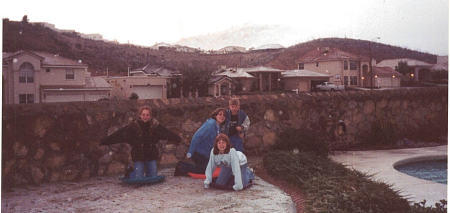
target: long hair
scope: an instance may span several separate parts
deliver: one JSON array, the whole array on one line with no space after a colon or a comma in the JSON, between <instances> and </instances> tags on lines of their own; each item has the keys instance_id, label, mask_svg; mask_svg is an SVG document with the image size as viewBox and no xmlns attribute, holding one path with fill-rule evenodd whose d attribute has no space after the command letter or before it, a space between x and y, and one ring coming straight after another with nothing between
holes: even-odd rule
<instances>
[{"instance_id":1,"label":"long hair","mask_svg":"<svg viewBox=\"0 0 450 213\"><path fill-rule=\"evenodd\" d=\"M232 146L230 142L229 137L225 134L221 133L216 137L213 150L213 154L215 155L219 154L219 152L218 145L217 145L220 140L225 141L227 145L226 146L226 150L225 148L224 154L228 154Z\"/></svg>"},{"instance_id":2,"label":"long hair","mask_svg":"<svg viewBox=\"0 0 450 213\"><path fill-rule=\"evenodd\" d=\"M211 114L211 118L215 119L216 121L216 116L222 111L224 114L225 116L226 110L225 108L218 108L214 110Z\"/></svg>"},{"instance_id":3,"label":"long hair","mask_svg":"<svg viewBox=\"0 0 450 213\"><path fill-rule=\"evenodd\" d=\"M151 117L152 115L152 111L151 107L147 105L142 105L144 106L139 107L138 112L138 117L140 116L143 110L148 110Z\"/></svg>"}]
</instances>

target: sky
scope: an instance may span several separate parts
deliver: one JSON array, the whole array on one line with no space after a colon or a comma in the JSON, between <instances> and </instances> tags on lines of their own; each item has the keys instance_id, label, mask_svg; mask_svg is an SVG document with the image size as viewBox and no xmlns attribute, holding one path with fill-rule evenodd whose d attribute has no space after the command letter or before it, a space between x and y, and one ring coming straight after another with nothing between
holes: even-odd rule
<instances>
[{"instance_id":1,"label":"sky","mask_svg":"<svg viewBox=\"0 0 450 213\"><path fill-rule=\"evenodd\" d=\"M337 1L333 0L316 0L312 1L294 0L262 0L256 1L234 0L220 1L212 0L171 0L151 1L147 0L107 1L83 0L71 1L37 0L15 0L3 2L0 10L2 18L18 21L26 14L30 22L47 22L53 24L60 29L72 29L81 33L97 33L109 40L116 40L121 43L130 43L138 45L149 46L162 42L167 43L176 43L181 39L212 34L238 28L242 26L262 26L283 29L278 31L279 35L273 35L273 42L286 46L319 38L334 37L361 39L374 41L439 55L448 55L449 23L449 5L448 0L348 0Z\"/></svg>"}]
</instances>

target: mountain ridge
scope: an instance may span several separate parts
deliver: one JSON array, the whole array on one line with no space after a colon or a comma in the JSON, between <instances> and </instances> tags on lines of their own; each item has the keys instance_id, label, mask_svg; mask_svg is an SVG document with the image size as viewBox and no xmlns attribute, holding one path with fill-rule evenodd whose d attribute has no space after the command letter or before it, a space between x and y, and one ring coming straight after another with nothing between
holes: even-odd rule
<instances>
[{"instance_id":1,"label":"mountain ridge","mask_svg":"<svg viewBox=\"0 0 450 213\"><path fill-rule=\"evenodd\" d=\"M334 47L350 53L367 56L371 54L377 61L390 58L411 58L436 64L436 55L431 54L385 44L362 40L346 38L322 38L300 43L286 48L274 49L256 49L245 52L235 52L223 54L200 52L181 52L171 48L163 48L157 49L129 44L123 44L83 38L75 32L57 32L41 25L33 25L27 22L20 22L3 19L3 52L14 52L20 50L26 50L43 51L56 54L76 60L80 60L89 65L89 69L93 75L105 75L107 69L111 75L125 75L129 67L133 69L144 66L148 63L182 71L180 72L195 70L202 72L212 72L222 65L233 67L270 66L280 69L295 69L297 60L305 53L317 47Z\"/></svg>"}]
</instances>

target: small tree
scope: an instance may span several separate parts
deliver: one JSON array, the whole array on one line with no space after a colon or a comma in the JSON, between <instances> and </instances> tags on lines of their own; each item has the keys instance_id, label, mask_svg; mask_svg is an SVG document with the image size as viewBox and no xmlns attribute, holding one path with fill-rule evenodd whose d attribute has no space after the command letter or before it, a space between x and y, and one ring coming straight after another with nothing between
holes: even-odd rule
<instances>
[{"instance_id":1,"label":"small tree","mask_svg":"<svg viewBox=\"0 0 450 213\"><path fill-rule=\"evenodd\" d=\"M28 19L27 15L24 15L22 19L22 23L27 24L29 20Z\"/></svg>"},{"instance_id":2,"label":"small tree","mask_svg":"<svg viewBox=\"0 0 450 213\"><path fill-rule=\"evenodd\" d=\"M404 75L408 75L412 73L414 71L412 67L410 66L408 66L407 62L401 61L399 63L398 62L397 71Z\"/></svg>"},{"instance_id":3,"label":"small tree","mask_svg":"<svg viewBox=\"0 0 450 213\"><path fill-rule=\"evenodd\" d=\"M134 92L130 94L129 99L131 100L135 100L139 99L139 96L135 93Z\"/></svg>"}]
</instances>

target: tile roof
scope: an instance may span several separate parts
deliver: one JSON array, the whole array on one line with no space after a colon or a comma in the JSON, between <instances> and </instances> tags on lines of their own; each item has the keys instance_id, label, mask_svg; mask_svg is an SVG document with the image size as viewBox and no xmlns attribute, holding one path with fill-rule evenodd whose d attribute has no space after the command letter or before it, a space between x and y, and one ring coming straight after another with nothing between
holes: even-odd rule
<instances>
[{"instance_id":1,"label":"tile roof","mask_svg":"<svg viewBox=\"0 0 450 213\"><path fill-rule=\"evenodd\" d=\"M220 81L224 79L227 79L231 81L233 80L229 77L225 75L215 75L217 76L213 76L208 80L208 84L212 84Z\"/></svg>"},{"instance_id":2,"label":"tile roof","mask_svg":"<svg viewBox=\"0 0 450 213\"><path fill-rule=\"evenodd\" d=\"M12 57L23 54L27 53L38 57L42 60L42 65L45 66L79 66L86 67L89 65L81 63L81 61L77 61L63 57L58 55L45 52L31 51L27 51L22 50L12 53L3 53L2 58L3 56L3 60L6 60Z\"/></svg>"},{"instance_id":3,"label":"tile roof","mask_svg":"<svg viewBox=\"0 0 450 213\"><path fill-rule=\"evenodd\" d=\"M352 60L360 60L369 61L369 58L364 56L354 54L346 52L336 48L318 48L313 50L312 50L304 54L298 61L303 62L309 62L326 61L345 60L343 59Z\"/></svg>"},{"instance_id":4,"label":"tile roof","mask_svg":"<svg viewBox=\"0 0 450 213\"><path fill-rule=\"evenodd\" d=\"M280 72L280 73L284 71L284 70L277 69L275 68L262 66L258 66L259 67L244 68L239 68L244 70L243 71L248 73L251 72Z\"/></svg>"},{"instance_id":5,"label":"tile roof","mask_svg":"<svg viewBox=\"0 0 450 213\"><path fill-rule=\"evenodd\" d=\"M227 76L231 78L256 78L250 74L246 72L245 72L243 68L225 68L227 69L223 69L216 71L214 75L219 76L217 75L223 76Z\"/></svg>"},{"instance_id":6,"label":"tile roof","mask_svg":"<svg viewBox=\"0 0 450 213\"><path fill-rule=\"evenodd\" d=\"M95 76L93 77L87 77L85 78L86 82L86 87L89 88L111 88L112 86L108 83L107 82L103 77Z\"/></svg>"},{"instance_id":7,"label":"tile roof","mask_svg":"<svg viewBox=\"0 0 450 213\"><path fill-rule=\"evenodd\" d=\"M60 56L56 54L53 54L45 52L34 52L44 58L43 65L58 66L56 65L63 66L83 66L87 67L89 65L81 63L81 60L77 61Z\"/></svg>"},{"instance_id":8,"label":"tile roof","mask_svg":"<svg viewBox=\"0 0 450 213\"><path fill-rule=\"evenodd\" d=\"M131 71L142 71L147 74L149 75L153 75L168 76L178 75L181 73L177 70L174 70L170 69L160 66L148 64L144 66L145 67L135 69Z\"/></svg>"},{"instance_id":9,"label":"tile roof","mask_svg":"<svg viewBox=\"0 0 450 213\"><path fill-rule=\"evenodd\" d=\"M390 67L378 67L374 66L373 68L374 72L377 76L386 77L392 77L392 75L399 76L402 74L396 71Z\"/></svg>"},{"instance_id":10,"label":"tile roof","mask_svg":"<svg viewBox=\"0 0 450 213\"><path fill-rule=\"evenodd\" d=\"M386 59L381 61L376 64L378 64L384 61L391 61L406 62L408 66L423 66L427 67L428 66L430 67L434 64L432 64L422 61L414 59L406 58L397 58L393 59Z\"/></svg>"},{"instance_id":11,"label":"tile roof","mask_svg":"<svg viewBox=\"0 0 450 213\"><path fill-rule=\"evenodd\" d=\"M317 72L306 70L290 70L286 71L281 73L281 74L283 78L296 77L330 77L330 75L328 75Z\"/></svg>"}]
</instances>

